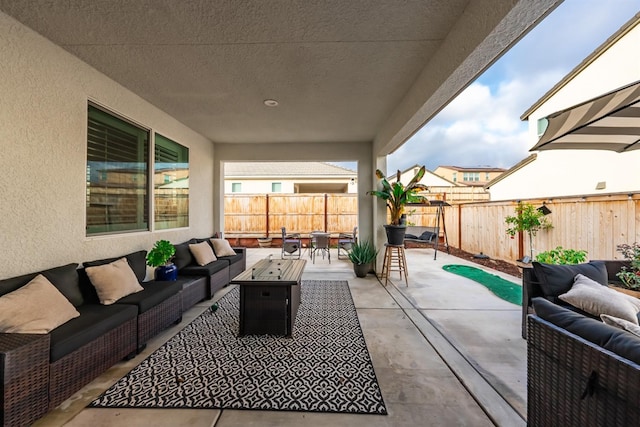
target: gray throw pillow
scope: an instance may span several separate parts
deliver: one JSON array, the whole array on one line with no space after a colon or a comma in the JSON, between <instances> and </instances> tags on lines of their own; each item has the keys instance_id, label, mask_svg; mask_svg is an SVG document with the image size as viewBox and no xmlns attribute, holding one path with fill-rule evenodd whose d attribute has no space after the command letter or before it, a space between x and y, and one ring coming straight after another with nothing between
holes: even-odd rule
<instances>
[{"instance_id":1,"label":"gray throw pillow","mask_svg":"<svg viewBox=\"0 0 640 427\"><path fill-rule=\"evenodd\" d=\"M601 285L585 276L578 274L572 287L566 294L559 295L559 299L572 305L586 312L598 317L604 314L624 319L638 325L638 320L637 316L640 311L640 300L618 292L607 287Z\"/></svg>"}]
</instances>

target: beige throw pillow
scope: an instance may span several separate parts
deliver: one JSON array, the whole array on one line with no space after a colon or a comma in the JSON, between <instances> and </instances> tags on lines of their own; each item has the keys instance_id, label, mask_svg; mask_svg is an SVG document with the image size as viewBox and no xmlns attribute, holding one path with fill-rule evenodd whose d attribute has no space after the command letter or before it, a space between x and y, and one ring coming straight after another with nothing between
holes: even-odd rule
<instances>
[{"instance_id":1,"label":"beige throw pillow","mask_svg":"<svg viewBox=\"0 0 640 427\"><path fill-rule=\"evenodd\" d=\"M86 267L85 270L99 297L101 304L105 305L109 305L126 296L144 290L144 289L139 283L135 274L128 263L125 257L111 263L98 266Z\"/></svg>"},{"instance_id":2,"label":"beige throw pillow","mask_svg":"<svg viewBox=\"0 0 640 427\"><path fill-rule=\"evenodd\" d=\"M638 320L637 315L640 310L640 300L615 291L592 280L585 276L579 274L575 277L573 287L566 293L558 296L558 298L578 308L595 316L599 316L605 314L616 317L621 318L638 325Z\"/></svg>"},{"instance_id":3,"label":"beige throw pillow","mask_svg":"<svg viewBox=\"0 0 640 427\"><path fill-rule=\"evenodd\" d=\"M39 274L26 285L0 297L0 332L7 333L45 334L70 320L79 316L80 314L64 295L44 276Z\"/></svg>"},{"instance_id":4,"label":"beige throw pillow","mask_svg":"<svg viewBox=\"0 0 640 427\"><path fill-rule=\"evenodd\" d=\"M228 256L233 256L237 254L233 249L227 239L212 238L210 240L213 246L214 252L217 257Z\"/></svg>"},{"instance_id":5,"label":"beige throw pillow","mask_svg":"<svg viewBox=\"0 0 640 427\"><path fill-rule=\"evenodd\" d=\"M640 326L626 320L605 314L603 314L600 316L604 323L609 325L614 326L627 331L639 337L640 337Z\"/></svg>"},{"instance_id":6,"label":"beige throw pillow","mask_svg":"<svg viewBox=\"0 0 640 427\"><path fill-rule=\"evenodd\" d=\"M217 260L211 247L206 241L203 242L189 245L189 248L198 265L203 266Z\"/></svg>"}]
</instances>

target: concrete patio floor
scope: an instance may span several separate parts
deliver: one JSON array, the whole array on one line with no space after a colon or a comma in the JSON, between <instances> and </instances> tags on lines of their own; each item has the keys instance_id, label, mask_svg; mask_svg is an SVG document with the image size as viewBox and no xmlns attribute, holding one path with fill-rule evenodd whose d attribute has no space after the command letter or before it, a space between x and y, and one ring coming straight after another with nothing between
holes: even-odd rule
<instances>
[{"instance_id":1,"label":"concrete patio floor","mask_svg":"<svg viewBox=\"0 0 640 427\"><path fill-rule=\"evenodd\" d=\"M371 274L363 279L356 278L349 260L337 260L337 250L331 249L331 264L325 259L317 258L314 265L309 259L302 280L348 280L363 331L388 412L387 416L239 410L133 409L106 409L84 408L96 397L211 305L210 301L200 303L185 314L181 323L153 339L145 351L131 361L119 363L38 422L36 426L210 426L223 427L246 426L368 426L526 426L526 343L520 336L520 307L499 299L481 285L470 280L444 271L441 267L446 264L460 264L477 266L520 285L522 280L467 262L439 250L437 260L433 259L433 249L406 249L410 286L399 280L398 272L392 274L393 283L385 287ZM248 250L247 267L269 255L280 257L280 248ZM230 289L226 288L215 295L216 300Z\"/></svg>"}]
</instances>

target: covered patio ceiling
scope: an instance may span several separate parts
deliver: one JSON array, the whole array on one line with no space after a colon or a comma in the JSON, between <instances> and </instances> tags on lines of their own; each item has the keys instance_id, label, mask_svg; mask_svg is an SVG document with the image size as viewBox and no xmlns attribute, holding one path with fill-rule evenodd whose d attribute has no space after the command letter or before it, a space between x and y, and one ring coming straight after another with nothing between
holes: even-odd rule
<instances>
[{"instance_id":1,"label":"covered patio ceiling","mask_svg":"<svg viewBox=\"0 0 640 427\"><path fill-rule=\"evenodd\" d=\"M399 2L386 0L189 0L73 0L61 2L46 0L0 0L0 9L216 143L373 143L373 154L381 157L395 150L556 5L560 0L411 0ZM267 107L264 100L277 100L278 107Z\"/></svg>"}]
</instances>

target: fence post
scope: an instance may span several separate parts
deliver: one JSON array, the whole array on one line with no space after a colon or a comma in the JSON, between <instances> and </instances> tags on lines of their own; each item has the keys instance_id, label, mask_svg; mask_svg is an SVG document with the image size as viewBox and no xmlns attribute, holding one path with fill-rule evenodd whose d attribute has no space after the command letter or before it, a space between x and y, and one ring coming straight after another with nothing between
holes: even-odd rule
<instances>
[{"instance_id":1,"label":"fence post","mask_svg":"<svg viewBox=\"0 0 640 427\"><path fill-rule=\"evenodd\" d=\"M265 236L268 237L269 237L269 231L270 227L269 220L269 194L266 194L266 206L265 204L266 212L266 222L265 220L266 227L266 231Z\"/></svg>"},{"instance_id":2,"label":"fence post","mask_svg":"<svg viewBox=\"0 0 640 427\"><path fill-rule=\"evenodd\" d=\"M326 234L328 227L328 194L325 193L324 196L324 231Z\"/></svg>"}]
</instances>

